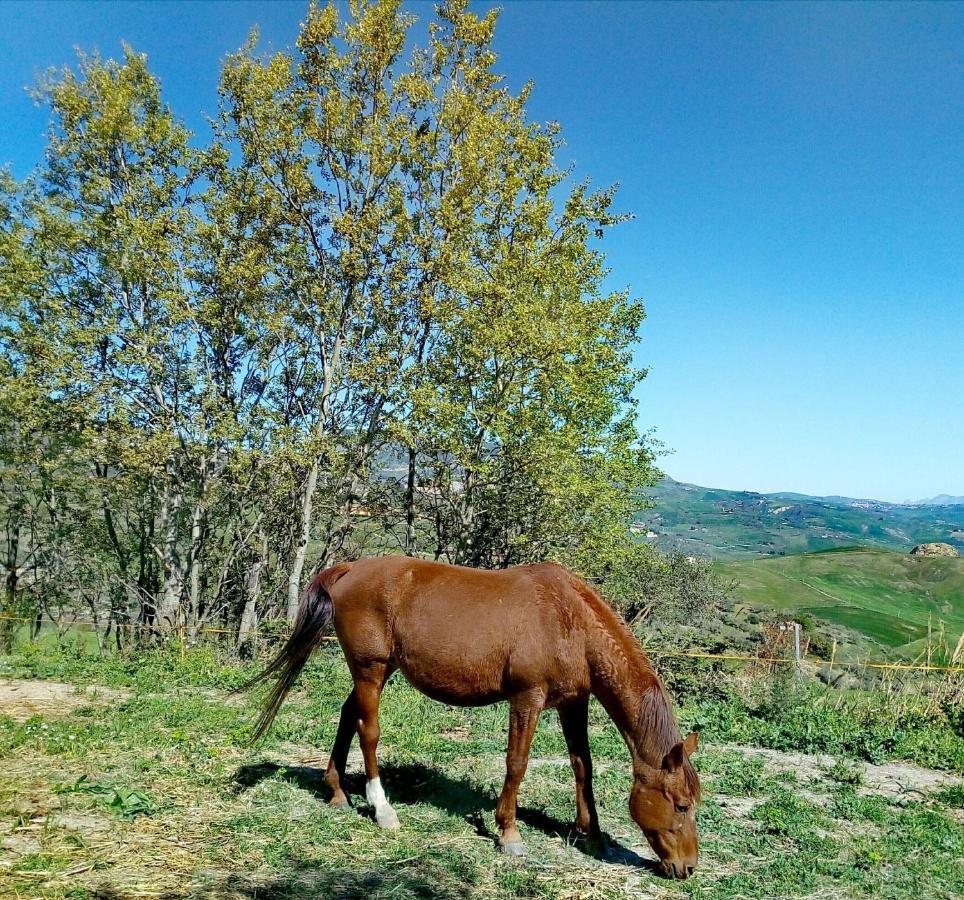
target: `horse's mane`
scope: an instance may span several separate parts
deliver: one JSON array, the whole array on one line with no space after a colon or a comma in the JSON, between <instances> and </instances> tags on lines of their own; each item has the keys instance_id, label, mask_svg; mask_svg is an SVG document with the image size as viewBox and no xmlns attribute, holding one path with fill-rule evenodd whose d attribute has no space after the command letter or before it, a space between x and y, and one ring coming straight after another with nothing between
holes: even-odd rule
<instances>
[{"instance_id":1,"label":"horse's mane","mask_svg":"<svg viewBox=\"0 0 964 900\"><path fill-rule=\"evenodd\" d=\"M641 681L642 700L634 726L638 751L660 762L682 739L668 695L650 659L625 621L598 593L591 585L574 575L570 575L571 584L583 601L592 611L614 653L623 658L629 671L637 674ZM690 761L686 759L682 769L689 789L698 799L700 791L699 779Z\"/></svg>"},{"instance_id":2,"label":"horse's mane","mask_svg":"<svg viewBox=\"0 0 964 900\"><path fill-rule=\"evenodd\" d=\"M649 752L652 757L661 760L682 739L666 693L658 677L654 672L652 680L644 689L636 726L640 750Z\"/></svg>"},{"instance_id":3,"label":"horse's mane","mask_svg":"<svg viewBox=\"0 0 964 900\"><path fill-rule=\"evenodd\" d=\"M638 748L643 752L658 760L662 760L682 739L670 702L662 683L654 671L652 683L644 690L637 726ZM684 777L690 793L699 801L701 791L698 776L690 760L685 758L682 768Z\"/></svg>"}]
</instances>

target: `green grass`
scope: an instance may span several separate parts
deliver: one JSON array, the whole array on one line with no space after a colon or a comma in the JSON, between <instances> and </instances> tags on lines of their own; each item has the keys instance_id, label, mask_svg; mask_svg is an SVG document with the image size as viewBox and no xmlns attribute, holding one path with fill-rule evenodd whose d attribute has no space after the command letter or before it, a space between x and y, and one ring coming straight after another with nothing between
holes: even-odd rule
<instances>
[{"instance_id":1,"label":"green grass","mask_svg":"<svg viewBox=\"0 0 964 900\"><path fill-rule=\"evenodd\" d=\"M351 684L343 662L333 648L316 659L263 745L246 745L256 697L227 702L224 694L250 672L209 650L165 651L97 659L78 651L28 648L0 662L0 677L44 677L85 684L102 684L122 693L81 698L67 715L0 721L0 831L8 849L0 850L0 896L59 898L147 896L281 898L568 898L785 896L938 897L964 893L964 829L950 810L961 802L956 789L901 805L865 792L855 762L844 760L809 783L732 747L714 746L712 739L801 746L811 739L800 721L813 703L801 697L780 716L786 695L763 697L757 705L722 699L701 703L697 692L683 703L682 716L711 739L696 759L708 795L699 813L703 853L698 877L680 885L657 878L645 861L650 851L626 813L631 768L622 740L597 706L591 724L601 819L614 844L607 859L593 858L572 834L573 786L557 718L548 713L540 723L521 797L521 824L531 855L521 863L495 853L493 808L504 772L505 706L463 711L428 701L397 677L387 686L382 706L382 778L404 826L398 833L381 832L368 816L357 762L350 765L349 789L356 809L343 814L328 808L320 769L334 735L339 707ZM853 710L816 711L816 729L837 730L844 756L859 756L860 718ZM939 738L934 723L906 722L900 726L931 745Z\"/></svg>"},{"instance_id":2,"label":"green grass","mask_svg":"<svg viewBox=\"0 0 964 900\"><path fill-rule=\"evenodd\" d=\"M800 615L809 615L854 630L889 651L911 656L918 654L930 628L935 631L943 623L948 644L953 648L964 629L964 558L923 558L885 550L859 548L722 564L719 571L736 581L735 599Z\"/></svg>"}]
</instances>

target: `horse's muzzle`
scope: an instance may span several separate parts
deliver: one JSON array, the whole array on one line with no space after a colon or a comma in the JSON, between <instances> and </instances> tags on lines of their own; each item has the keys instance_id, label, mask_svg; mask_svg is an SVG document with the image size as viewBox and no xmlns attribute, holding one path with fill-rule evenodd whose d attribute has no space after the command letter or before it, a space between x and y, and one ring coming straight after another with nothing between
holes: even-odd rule
<instances>
[{"instance_id":1,"label":"horse's muzzle","mask_svg":"<svg viewBox=\"0 0 964 900\"><path fill-rule=\"evenodd\" d=\"M660 867L663 875L668 878L672 879L685 880L694 874L695 870L695 866L691 864L663 861Z\"/></svg>"}]
</instances>

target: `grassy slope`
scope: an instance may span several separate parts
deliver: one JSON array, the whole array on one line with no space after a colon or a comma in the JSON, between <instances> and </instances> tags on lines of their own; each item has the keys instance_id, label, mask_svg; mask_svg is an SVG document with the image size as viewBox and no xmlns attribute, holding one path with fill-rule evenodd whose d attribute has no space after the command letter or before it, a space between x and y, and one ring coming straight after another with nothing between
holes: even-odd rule
<instances>
[{"instance_id":1,"label":"grassy slope","mask_svg":"<svg viewBox=\"0 0 964 900\"><path fill-rule=\"evenodd\" d=\"M909 550L914 544L929 541L948 541L964 553L964 506L909 507L870 501L851 501L841 498L818 498L795 495L769 495L706 488L665 479L651 491L656 507L641 514L638 519L658 534L657 543L665 549L681 548L686 552L722 559L740 559L803 553L854 545Z\"/></svg>"},{"instance_id":2,"label":"grassy slope","mask_svg":"<svg viewBox=\"0 0 964 900\"><path fill-rule=\"evenodd\" d=\"M71 898L152 896L291 899L305 897L428 900L486 898L757 897L947 897L964 893L964 827L945 806L963 799L914 795L898 802L855 792L847 765L842 779L832 770L799 792L794 773L768 774L759 760L730 749L706 747L697 759L708 793L700 811L703 856L699 876L681 885L658 880L640 858L650 854L625 812L630 778L628 756L616 732L597 708L591 729L602 823L618 845L605 862L571 846L572 785L556 717L544 716L533 747L534 761L523 784L521 820L531 856L522 862L498 856L493 849L492 809L504 770L505 707L461 711L430 702L397 679L389 685L383 702L381 755L385 783L404 825L398 833L382 833L366 815L360 777L350 778L356 811L340 813L327 808L319 769L303 767L306 757L327 754L348 680L343 661L329 652L315 662L265 744L252 750L245 742L254 701L226 705L223 692L244 674L201 651L96 662L32 657L0 660L0 675L44 674L128 686L130 699L82 707L64 717L0 724L0 891L3 897Z\"/></svg>"},{"instance_id":3,"label":"grassy slope","mask_svg":"<svg viewBox=\"0 0 964 900\"><path fill-rule=\"evenodd\" d=\"M964 631L964 558L917 558L908 554L869 548L849 548L840 550L774 558L725 563L720 569L737 582L736 597L740 600L813 616L860 632L887 648L913 653L928 633L928 621L935 628L943 622L952 645Z\"/></svg>"}]
</instances>

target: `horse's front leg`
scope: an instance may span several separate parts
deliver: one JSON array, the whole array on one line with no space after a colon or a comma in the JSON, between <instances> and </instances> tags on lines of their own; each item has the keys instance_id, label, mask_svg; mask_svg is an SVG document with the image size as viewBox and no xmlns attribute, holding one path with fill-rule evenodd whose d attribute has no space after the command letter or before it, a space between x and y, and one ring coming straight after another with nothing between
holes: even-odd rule
<instances>
[{"instance_id":1,"label":"horse's front leg","mask_svg":"<svg viewBox=\"0 0 964 900\"><path fill-rule=\"evenodd\" d=\"M588 700L580 700L558 709L562 729L567 745L576 785L576 827L602 849L603 839L599 824L592 786L592 763L588 735Z\"/></svg>"},{"instance_id":2,"label":"horse's front leg","mask_svg":"<svg viewBox=\"0 0 964 900\"><path fill-rule=\"evenodd\" d=\"M374 809L376 821L381 828L392 829L400 827L397 815L387 798L381 784L378 769L376 751L380 733L378 713L381 692L385 682L391 673L387 666L380 666L357 677L354 690L358 717L357 724L366 773L366 799Z\"/></svg>"},{"instance_id":3,"label":"horse's front leg","mask_svg":"<svg viewBox=\"0 0 964 900\"><path fill-rule=\"evenodd\" d=\"M519 856L524 855L525 848L516 823L516 809L519 786L526 771L531 744L545 700L544 692L540 689L520 694L510 700L510 713L508 743L506 759L506 776L503 789L496 808L496 821L500 832L499 845L501 850L507 854Z\"/></svg>"}]
</instances>

